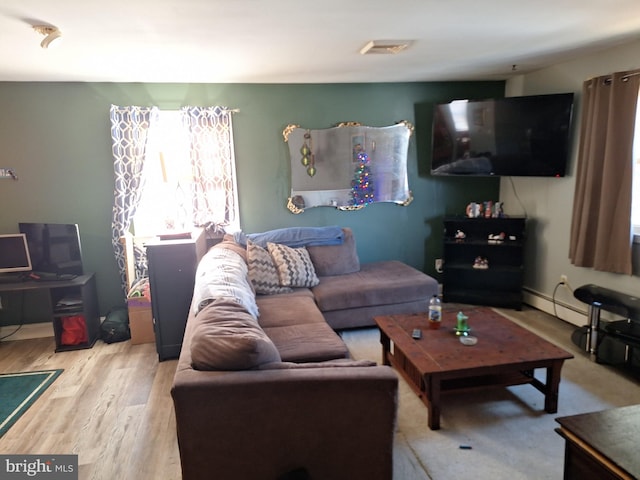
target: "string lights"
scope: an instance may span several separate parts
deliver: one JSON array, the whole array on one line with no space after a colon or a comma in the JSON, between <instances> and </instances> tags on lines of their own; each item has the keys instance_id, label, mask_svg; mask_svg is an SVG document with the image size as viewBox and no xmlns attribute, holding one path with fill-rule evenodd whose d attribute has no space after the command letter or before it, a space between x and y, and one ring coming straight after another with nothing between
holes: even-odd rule
<instances>
[{"instance_id":1,"label":"string lights","mask_svg":"<svg viewBox=\"0 0 640 480\"><path fill-rule=\"evenodd\" d=\"M374 194L373 181L371 177L371 172L369 164L370 160L368 154L361 150L357 155L358 163L354 173L354 178L352 181L352 194L353 204L366 206L374 201Z\"/></svg>"}]
</instances>

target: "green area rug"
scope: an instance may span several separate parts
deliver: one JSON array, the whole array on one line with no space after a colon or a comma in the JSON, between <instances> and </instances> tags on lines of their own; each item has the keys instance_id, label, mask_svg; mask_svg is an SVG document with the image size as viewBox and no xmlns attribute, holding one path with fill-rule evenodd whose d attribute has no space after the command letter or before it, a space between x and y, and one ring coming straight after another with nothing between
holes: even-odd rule
<instances>
[{"instance_id":1,"label":"green area rug","mask_svg":"<svg viewBox=\"0 0 640 480\"><path fill-rule=\"evenodd\" d=\"M58 369L32 372L0 374L0 438L5 433L53 382L64 370Z\"/></svg>"}]
</instances>

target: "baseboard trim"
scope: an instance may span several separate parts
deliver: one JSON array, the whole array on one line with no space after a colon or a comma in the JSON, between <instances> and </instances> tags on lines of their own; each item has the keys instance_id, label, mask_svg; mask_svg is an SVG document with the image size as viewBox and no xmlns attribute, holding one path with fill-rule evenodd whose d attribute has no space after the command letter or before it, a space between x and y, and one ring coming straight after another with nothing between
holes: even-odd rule
<instances>
[{"instance_id":1,"label":"baseboard trim","mask_svg":"<svg viewBox=\"0 0 640 480\"><path fill-rule=\"evenodd\" d=\"M576 326L582 326L588 324L588 315L586 309L583 311L578 309L574 306L561 302L555 301L549 296L528 288L523 288L523 299L524 303L544 312L553 315L566 322Z\"/></svg>"},{"instance_id":2,"label":"baseboard trim","mask_svg":"<svg viewBox=\"0 0 640 480\"><path fill-rule=\"evenodd\" d=\"M0 326L0 338L5 336L10 335L2 341L9 341L31 339L35 338L54 337L53 326L51 322L42 322L40 323L24 324L16 331L19 325L14 325Z\"/></svg>"}]
</instances>

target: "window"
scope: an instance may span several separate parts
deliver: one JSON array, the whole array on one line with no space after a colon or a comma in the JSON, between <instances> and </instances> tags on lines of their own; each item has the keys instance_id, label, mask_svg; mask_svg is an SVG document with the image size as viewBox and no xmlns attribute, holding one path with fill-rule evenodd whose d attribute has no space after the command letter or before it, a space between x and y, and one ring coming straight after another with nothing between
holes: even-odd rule
<instances>
[{"instance_id":1,"label":"window","mask_svg":"<svg viewBox=\"0 0 640 480\"><path fill-rule=\"evenodd\" d=\"M142 190L140 201L133 222L134 228L137 236L151 236L168 229L178 229L182 230L186 227L187 219L191 219L190 202L186 201L185 189L190 187L190 177L188 139L187 133L182 125L180 111L162 111L159 115L158 121L150 126L149 141L149 146L144 164Z\"/></svg>"},{"instance_id":2,"label":"window","mask_svg":"<svg viewBox=\"0 0 640 480\"><path fill-rule=\"evenodd\" d=\"M219 135L219 125L214 126L198 121L197 128L189 128L189 114L184 111L160 111L157 121L151 123L149 130L148 146L144 163L142 186L140 201L133 220L133 228L136 236L152 236L167 230L184 231L203 223L212 222L235 228L239 227L237 212L237 197L233 159L231 154L231 168L227 165L229 146L224 144L225 135ZM201 200L202 190L206 190L206 203ZM206 115L208 111L202 110L197 115ZM229 214L229 209L236 212ZM200 196L200 204L196 197Z\"/></svg>"}]
</instances>

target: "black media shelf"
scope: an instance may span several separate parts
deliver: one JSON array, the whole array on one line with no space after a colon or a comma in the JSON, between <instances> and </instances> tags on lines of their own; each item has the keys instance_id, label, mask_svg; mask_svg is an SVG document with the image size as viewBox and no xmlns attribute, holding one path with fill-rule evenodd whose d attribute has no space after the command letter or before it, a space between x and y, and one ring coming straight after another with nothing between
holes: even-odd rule
<instances>
[{"instance_id":1,"label":"black media shelf","mask_svg":"<svg viewBox=\"0 0 640 480\"><path fill-rule=\"evenodd\" d=\"M636 376L640 375L640 297L591 284L586 284L574 290L574 297L588 305L588 313L589 323L586 327L586 336L585 347L596 362L620 367L631 372ZM620 320L600 320L601 309L625 318ZM602 348L606 343L610 345L606 348ZM613 352L622 353L617 355Z\"/></svg>"},{"instance_id":2,"label":"black media shelf","mask_svg":"<svg viewBox=\"0 0 640 480\"><path fill-rule=\"evenodd\" d=\"M526 219L521 217L487 218L445 217L444 222L443 300L449 303L454 302L522 309L522 289L524 269L524 248L526 237ZM488 261L488 268L474 268L475 259L479 257ZM490 240L489 236L504 233L504 240ZM455 238L459 232L464 232L464 238Z\"/></svg>"}]
</instances>

